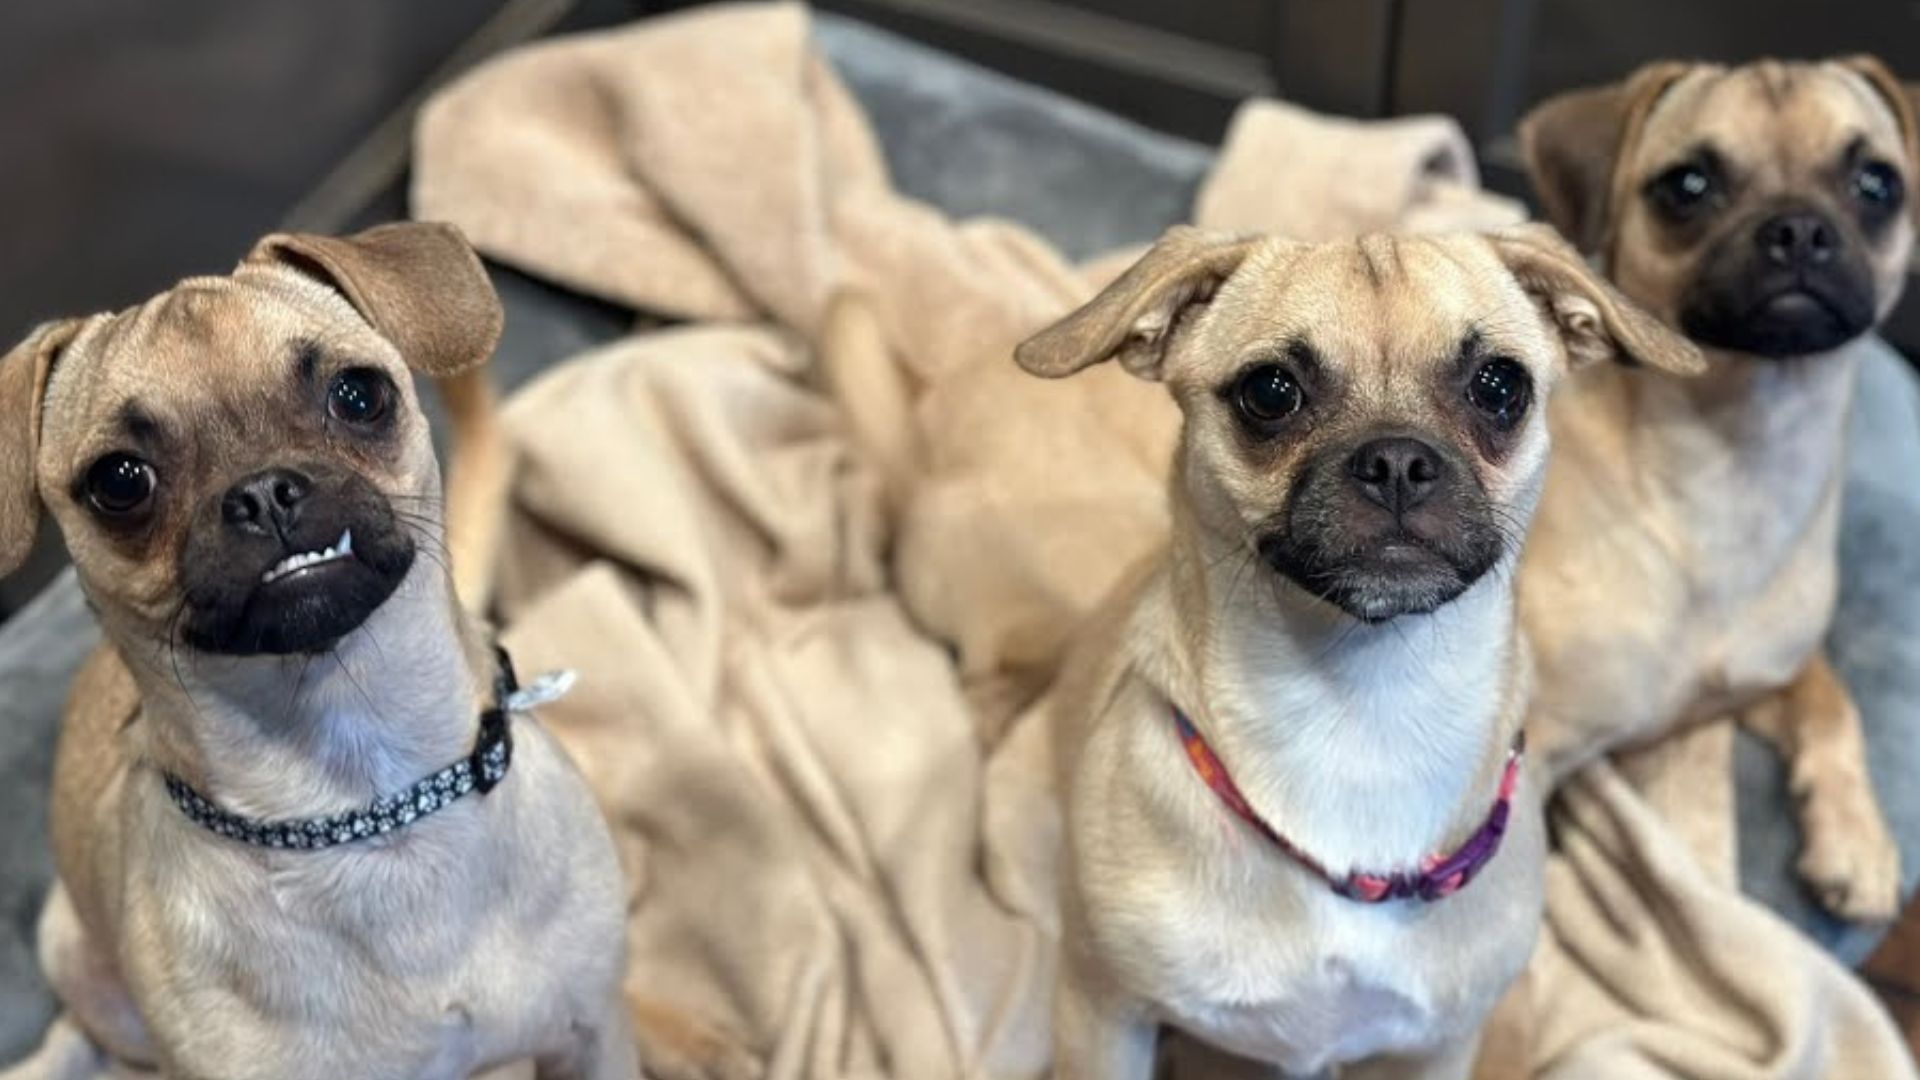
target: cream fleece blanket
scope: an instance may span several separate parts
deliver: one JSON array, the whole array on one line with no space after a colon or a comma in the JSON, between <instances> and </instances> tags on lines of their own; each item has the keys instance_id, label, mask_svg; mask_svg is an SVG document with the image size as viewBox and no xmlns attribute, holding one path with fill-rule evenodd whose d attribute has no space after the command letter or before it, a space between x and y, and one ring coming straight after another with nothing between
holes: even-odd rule
<instances>
[{"instance_id":1,"label":"cream fleece blanket","mask_svg":"<svg viewBox=\"0 0 1920 1080\"><path fill-rule=\"evenodd\" d=\"M1114 374L1046 384L1015 372L1009 346L1079 300L1117 261L1078 272L1031 232L999 220L952 221L892 193L864 117L810 46L802 7L721 7L519 51L477 70L433 101L418 129L415 213L456 223L491 257L579 290L694 324L626 340L553 371L514 401L509 420L522 460L500 593L508 640L526 668L577 667L580 689L545 715L586 769L624 841L633 879L631 990L697 1030L692 1044L648 1047L657 1074L712 1076L720 1045L738 1072L776 1077L1040 1077L1048 1070L1051 813L1030 730L999 728L1046 679L1067 627L1164 528L1164 473L1176 417L1162 393ZM1568 784L1556 809L1549 924L1529 984L1538 1023L1523 1074L1551 1078L1891 1078L1915 1075L1889 1022L1863 986L1808 942L1704 870L1679 833L1611 763ZM1327 121L1275 103L1248 107L1198 208L1200 222L1329 236L1393 226L1501 224L1516 209L1476 193L1466 144L1446 121L1374 126ZM871 374L904 402L883 461L858 452L807 348L835 289L850 284L869 296L897 367ZM1676 750L1689 769L1726 770L1725 739ZM1675 800L1660 808L1669 819L1716 814ZM1355 197L1332 177L1378 177Z\"/></svg>"}]
</instances>

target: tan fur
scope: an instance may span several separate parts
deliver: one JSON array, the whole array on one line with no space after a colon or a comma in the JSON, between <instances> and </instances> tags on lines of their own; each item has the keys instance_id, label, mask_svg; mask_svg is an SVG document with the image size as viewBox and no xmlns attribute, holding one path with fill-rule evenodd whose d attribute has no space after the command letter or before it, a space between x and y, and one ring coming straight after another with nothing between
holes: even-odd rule
<instances>
[{"instance_id":1,"label":"tan fur","mask_svg":"<svg viewBox=\"0 0 1920 1080\"><path fill-rule=\"evenodd\" d=\"M480 261L452 226L379 225L349 240L305 234L272 234L256 244L250 260L272 259L325 275L342 284L344 294L370 323L393 341L416 371L436 378L454 430L453 453L447 469L448 551L458 595L473 612L486 612L504 524L512 457L497 417L498 400L482 361L491 353L502 331L503 313Z\"/></svg>"},{"instance_id":2,"label":"tan fur","mask_svg":"<svg viewBox=\"0 0 1920 1080\"><path fill-rule=\"evenodd\" d=\"M446 472L447 547L457 595L469 610L482 615L488 611L503 538L513 470L513 451L500 422L498 393L484 368L476 368L436 380L454 432L452 451Z\"/></svg>"},{"instance_id":3,"label":"tan fur","mask_svg":"<svg viewBox=\"0 0 1920 1080\"><path fill-rule=\"evenodd\" d=\"M1547 217L1584 250L1610 248L1608 209L1618 198L1620 146L1637 137L1654 102L1687 70L1683 63L1653 63L1642 68L1621 83L1601 88L1566 93L1539 106L1523 120L1519 135Z\"/></svg>"},{"instance_id":4,"label":"tan fur","mask_svg":"<svg viewBox=\"0 0 1920 1080\"><path fill-rule=\"evenodd\" d=\"M183 777L231 811L261 820L325 816L401 788L470 752L495 668L481 630L463 612L444 566L439 471L408 373L455 377L485 361L499 333L499 307L471 252L450 227L403 224L344 239L272 236L228 277L192 279L132 310L60 325L0 361L7 430L29 430L31 474L0 475L0 504L45 506L57 520L107 640L75 680L57 756L52 819L59 880L42 923L42 957L73 1023L112 1055L179 1077L460 1077L532 1057L543 1077L625 1078L639 1075L623 1001L625 890L608 831L577 771L534 719L514 719L515 764L505 783L391 835L317 852L271 851L221 839L188 820L165 796L162 771ZM419 552L392 595L323 655L233 656L199 652L180 641L184 549L200 528L195 514L239 478L291 462L330 462L367 481L403 518ZM123 448L130 405L159 424L157 508L144 528L119 532L90 512L76 480L100 454ZM308 352L328 367L374 367L395 386L392 438L374 443L335 435L317 418L324 402L295 372ZM76 1060L71 1026L57 1027L24 1076L58 1076Z\"/></svg>"},{"instance_id":5,"label":"tan fur","mask_svg":"<svg viewBox=\"0 0 1920 1080\"><path fill-rule=\"evenodd\" d=\"M1652 372L1602 367L1577 380L1554 406L1555 463L1522 575L1522 608L1542 673L1533 722L1543 754L1557 775L1617 746L1654 739L1674 726L1754 710L1800 726L1799 734L1774 739L1792 757L1808 848L1801 867L1835 912L1855 918L1890 918L1897 902L1898 854L1866 784L1857 716L1819 653L1836 597L1836 542L1845 430L1855 363L1843 348L1831 354L1775 359L1709 349L1707 375L1682 383ZM1818 64L1652 65L1618 84L1550 99L1522 121L1521 140L1543 203L1561 229L1580 238L1623 292L1673 326L1713 247L1773 208L1796 200L1849 221L1834 164L1852 139L1898 169L1910 193L1920 178L1911 96L1874 60L1855 58ZM1644 184L1703 145L1711 148L1738 179L1727 206L1689 238L1664 227L1641 193ZM1856 242L1871 271L1873 313L1883 319L1900 294L1913 241L1912 213ZM1789 705L1765 704L1784 692Z\"/></svg>"},{"instance_id":6,"label":"tan fur","mask_svg":"<svg viewBox=\"0 0 1920 1080\"><path fill-rule=\"evenodd\" d=\"M878 471L889 506L897 512L905 496L906 485L922 471L925 457L908 406L912 396L903 367L890 356L885 335L871 301L857 290L843 289L830 300L824 317L817 351L830 394L843 404L851 434Z\"/></svg>"},{"instance_id":7,"label":"tan fur","mask_svg":"<svg viewBox=\"0 0 1920 1080\"><path fill-rule=\"evenodd\" d=\"M1456 391L1463 338L1476 329L1492 352L1524 365L1543 398L1574 363L1613 354L1673 372L1698 369L1699 353L1604 286L1549 230L1526 229L1493 237L1377 237L1322 247L1177 229L1105 293L1017 350L1022 368L1053 377L1119 357L1137 374L1164 381L1185 417L1171 482L1173 531L1094 615L1035 721L1052 724L1066 816L1062 973L1054 1018L1060 1080L1134 1080L1151 1075L1160 1025L1303 1074L1332 1064L1343 1078L1463 1078L1471 1069L1482 1021L1531 952L1541 915L1544 838L1535 780L1523 778L1505 846L1472 886L1441 902L1366 906L1342 898L1235 818L1193 772L1171 725L1175 706L1193 718L1255 808L1336 870L1405 866L1457 844L1485 818L1507 747L1524 715L1530 672L1512 591L1519 536L1509 534L1498 564L1437 610L1364 624L1269 570L1251 549L1253 531L1287 506L1314 454L1385 429L1455 446L1505 520L1523 528L1547 472L1545 410L1533 408L1501 455L1474 448ZM1325 401L1293 435L1249 446L1221 392L1248 366L1307 337L1327 373Z\"/></svg>"},{"instance_id":8,"label":"tan fur","mask_svg":"<svg viewBox=\"0 0 1920 1080\"><path fill-rule=\"evenodd\" d=\"M933 379L916 401L874 330L876 313L859 289L837 294L818 340L820 362L864 459L875 464L891 500L903 506L910 494L912 512L897 516L895 575L907 609L931 626L957 629L956 651L972 714L989 743L1051 682L1074 626L1061 611L1086 611L1097 605L1130 552L1166 530L1166 508L1156 490L1178 418L1162 398L1117 367L1090 369L1071 387L1035 380L1008 363L962 364L957 376ZM987 495L965 484L937 483L906 489L917 478L959 475L1025 476L1035 460L1046 460L1053 476L1119 475L1114 489L1094 498L1072 498L1058 485L995 484ZM1011 538L1034 547L998 564L1001 572L981 576L935 572L952 561L925 557L928 550L980 552L996 550ZM1016 504L1023 515L1042 505L1049 518L1073 522L1074 528L1007 533L1003 520ZM1001 422L1010 413L1061 417L1040 430ZM1088 559L1072 538L1091 534L1106 537L1107 552ZM997 508L983 514L983 497Z\"/></svg>"},{"instance_id":9,"label":"tan fur","mask_svg":"<svg viewBox=\"0 0 1920 1080\"><path fill-rule=\"evenodd\" d=\"M1533 1076L1536 1024L1534 975L1529 969L1515 979L1494 1007L1485 1024L1472 1076L1477 1080L1528 1080Z\"/></svg>"},{"instance_id":10,"label":"tan fur","mask_svg":"<svg viewBox=\"0 0 1920 1080\"><path fill-rule=\"evenodd\" d=\"M1800 807L1804 842L1798 870L1830 910L1845 913L1866 903L1878 906L1878 898L1855 899L1855 889L1898 888L1898 863L1876 864L1881 842L1892 845L1865 768L1865 750L1857 708L1824 656L1816 652L1792 683L1777 694L1763 698L1742 712L1742 722L1769 741L1789 764L1789 791ZM1896 875L1890 884L1880 876L1888 872Z\"/></svg>"},{"instance_id":11,"label":"tan fur","mask_svg":"<svg viewBox=\"0 0 1920 1080\"><path fill-rule=\"evenodd\" d=\"M761 1080L763 1072L760 1062L743 1048L744 1037L694 1016L677 1005L629 992L628 1002L634 1028L639 1035L647 1069L654 1080Z\"/></svg>"},{"instance_id":12,"label":"tan fur","mask_svg":"<svg viewBox=\"0 0 1920 1080\"><path fill-rule=\"evenodd\" d=\"M0 363L0 414L17 421L0 426L0 479L0 576L13 571L28 557L38 530L41 506L35 488L34 463L44 421L37 406L43 398L54 360L81 328L81 320L66 320L41 326Z\"/></svg>"}]
</instances>

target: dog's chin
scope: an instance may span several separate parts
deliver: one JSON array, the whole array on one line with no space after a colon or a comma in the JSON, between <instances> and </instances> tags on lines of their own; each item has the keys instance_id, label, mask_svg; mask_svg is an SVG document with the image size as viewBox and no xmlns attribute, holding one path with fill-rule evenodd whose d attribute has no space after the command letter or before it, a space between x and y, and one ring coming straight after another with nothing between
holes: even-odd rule
<instances>
[{"instance_id":1,"label":"dog's chin","mask_svg":"<svg viewBox=\"0 0 1920 1080\"><path fill-rule=\"evenodd\" d=\"M1876 318L1872 301L1851 291L1789 286L1753 299L1710 296L1691 301L1681 312L1681 330L1699 343L1720 349L1771 359L1782 359L1829 352L1870 331Z\"/></svg>"},{"instance_id":2,"label":"dog's chin","mask_svg":"<svg viewBox=\"0 0 1920 1080\"><path fill-rule=\"evenodd\" d=\"M378 553L373 559L357 555L305 568L270 581L260 581L216 604L199 608L189 603L181 637L193 649L217 655L240 656L315 654L329 651L343 638L361 627L395 592L411 568L415 554L412 543L398 539L396 549Z\"/></svg>"},{"instance_id":3,"label":"dog's chin","mask_svg":"<svg viewBox=\"0 0 1920 1080\"><path fill-rule=\"evenodd\" d=\"M1361 622L1375 624L1435 612L1459 597L1495 565L1498 554L1447 553L1428 541L1404 534L1377 541L1335 559L1312 556L1279 539L1261 543L1261 553L1271 568L1294 586Z\"/></svg>"}]
</instances>

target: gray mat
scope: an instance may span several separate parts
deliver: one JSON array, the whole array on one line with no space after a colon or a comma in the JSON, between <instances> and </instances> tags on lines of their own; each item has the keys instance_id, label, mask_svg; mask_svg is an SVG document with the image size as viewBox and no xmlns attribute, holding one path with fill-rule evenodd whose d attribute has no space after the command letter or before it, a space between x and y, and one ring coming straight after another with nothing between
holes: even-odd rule
<instances>
[{"instance_id":1,"label":"gray mat","mask_svg":"<svg viewBox=\"0 0 1920 1080\"><path fill-rule=\"evenodd\" d=\"M53 731L68 680L99 635L69 570L0 630L0 1061L8 1060L31 1046L52 1014L52 1003L35 962L33 930L52 867L47 842L48 791L54 744Z\"/></svg>"}]
</instances>

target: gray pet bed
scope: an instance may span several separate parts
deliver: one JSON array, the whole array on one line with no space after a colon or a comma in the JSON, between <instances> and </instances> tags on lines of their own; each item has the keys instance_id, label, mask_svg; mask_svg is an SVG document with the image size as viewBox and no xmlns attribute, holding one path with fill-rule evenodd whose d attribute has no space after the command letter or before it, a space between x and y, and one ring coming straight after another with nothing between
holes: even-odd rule
<instances>
[{"instance_id":1,"label":"gray pet bed","mask_svg":"<svg viewBox=\"0 0 1920 1080\"><path fill-rule=\"evenodd\" d=\"M882 140L899 189L956 215L992 213L1027 222L1075 257L1147 240L1185 216L1212 157L1207 149L1148 131L857 24L823 17L817 40L866 107ZM1876 342L1866 344L1865 382L1853 429L1844 529L1841 616L1831 644L1866 717L1876 783L1902 842L1911 881L1920 869L1920 795L1905 779L1920 775L1920 548L1905 541L1920 530L1920 386L1893 351ZM52 869L45 842L47 785L58 713L67 679L98 636L69 573L0 631L0 1062L12 1060L32 1044L53 1010L33 957L33 925ZM1745 888L1852 962L1867 954L1877 933L1837 924L1816 912L1791 872L1798 841L1780 766L1770 752L1745 739L1738 760L1742 876ZM507 333L494 363L500 379L514 386L547 365L626 332L632 315L499 270L495 275L507 308Z\"/></svg>"}]
</instances>

